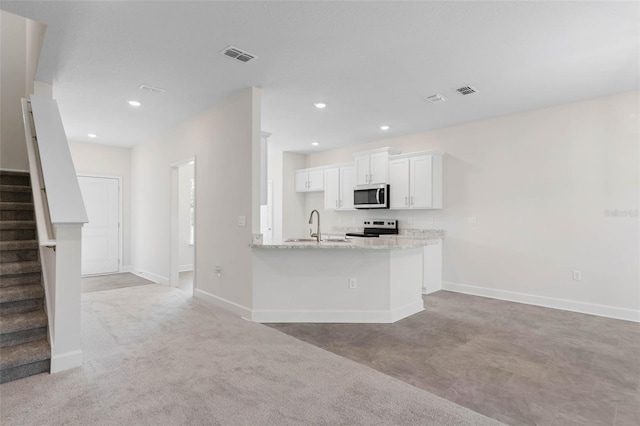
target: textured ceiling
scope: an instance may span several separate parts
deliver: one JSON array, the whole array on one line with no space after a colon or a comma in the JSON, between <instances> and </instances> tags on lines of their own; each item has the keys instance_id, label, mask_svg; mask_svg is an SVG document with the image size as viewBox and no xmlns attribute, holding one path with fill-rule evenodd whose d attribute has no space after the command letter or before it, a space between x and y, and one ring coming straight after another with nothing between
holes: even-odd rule
<instances>
[{"instance_id":1,"label":"textured ceiling","mask_svg":"<svg viewBox=\"0 0 640 426\"><path fill-rule=\"evenodd\" d=\"M640 5L636 2L194 2L1 1L0 8L48 24L48 28L36 79L53 84L69 139L88 142L87 133L99 134L95 142L131 147L222 100L237 90L251 85L263 88L262 130L273 133L272 141L286 149L304 152L328 149L585 99L639 89ZM257 55L259 59L243 65L218 54L230 44ZM450 100L437 106L423 101L423 97L439 92ZM167 89L162 95L143 92L137 88L142 82ZM479 93L462 98L453 89L470 84L478 89ZM127 99L139 99L143 105L137 110L126 104ZM318 111L311 103L322 100L330 106ZM392 126L386 133L378 129L383 123ZM311 147L311 141L321 142L319 147Z\"/></svg>"}]
</instances>

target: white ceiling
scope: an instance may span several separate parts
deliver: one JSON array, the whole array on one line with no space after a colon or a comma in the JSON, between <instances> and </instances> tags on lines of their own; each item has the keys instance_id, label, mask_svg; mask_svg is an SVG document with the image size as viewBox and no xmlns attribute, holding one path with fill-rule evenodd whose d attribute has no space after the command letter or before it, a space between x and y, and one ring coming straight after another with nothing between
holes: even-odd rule
<instances>
[{"instance_id":1,"label":"white ceiling","mask_svg":"<svg viewBox=\"0 0 640 426\"><path fill-rule=\"evenodd\" d=\"M262 2L101 2L97 1L39 2L2 0L0 8L48 24L48 28L36 79L53 84L69 139L130 147L221 101L236 90L253 85L263 89L262 130L273 133L272 140L285 149L308 153L585 99L639 89L640 2L622 2ZM243 65L218 54L230 44L257 55L259 59ZM423 97L439 92L450 100L437 106L423 101ZM480 92L463 98L453 89L471 84ZM146 93L137 88L144 83L167 89L163 94ZM143 106L136 110L125 103L130 99L139 99ZM311 103L324 100L329 106L319 111ZM378 129L383 123L392 126L386 133ZM87 133L99 134L96 140L87 139ZM319 141L321 146L311 147L311 141Z\"/></svg>"}]
</instances>

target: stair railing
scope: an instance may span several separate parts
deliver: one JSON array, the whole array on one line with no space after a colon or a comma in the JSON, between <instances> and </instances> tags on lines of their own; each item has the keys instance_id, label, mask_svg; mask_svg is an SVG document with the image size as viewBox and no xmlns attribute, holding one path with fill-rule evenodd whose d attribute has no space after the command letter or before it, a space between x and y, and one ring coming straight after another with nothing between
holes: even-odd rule
<instances>
[{"instance_id":1,"label":"stair railing","mask_svg":"<svg viewBox=\"0 0 640 426\"><path fill-rule=\"evenodd\" d=\"M80 280L81 228L88 220L57 104L54 100L31 95L30 100L22 99L23 116L36 222L49 328L49 339L51 346L51 373L76 367L82 364L82 352L80 344Z\"/></svg>"}]
</instances>

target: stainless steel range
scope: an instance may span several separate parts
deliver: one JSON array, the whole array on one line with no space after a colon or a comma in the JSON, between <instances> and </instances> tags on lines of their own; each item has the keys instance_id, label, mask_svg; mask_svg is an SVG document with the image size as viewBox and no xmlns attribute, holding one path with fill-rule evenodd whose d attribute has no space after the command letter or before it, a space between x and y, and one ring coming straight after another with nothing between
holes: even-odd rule
<instances>
[{"instance_id":1,"label":"stainless steel range","mask_svg":"<svg viewBox=\"0 0 640 426\"><path fill-rule=\"evenodd\" d=\"M346 233L345 235L350 238L357 237L362 237L366 238L371 237L378 237L381 235L398 235L398 221L394 219L368 219L364 221L364 233Z\"/></svg>"}]
</instances>

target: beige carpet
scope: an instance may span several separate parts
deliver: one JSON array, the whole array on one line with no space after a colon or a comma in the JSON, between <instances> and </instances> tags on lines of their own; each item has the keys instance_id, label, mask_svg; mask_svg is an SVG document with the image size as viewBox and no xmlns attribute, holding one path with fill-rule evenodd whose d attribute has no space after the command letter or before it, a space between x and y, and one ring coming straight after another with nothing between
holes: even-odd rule
<instances>
[{"instance_id":1,"label":"beige carpet","mask_svg":"<svg viewBox=\"0 0 640 426\"><path fill-rule=\"evenodd\" d=\"M88 276L82 277L82 292L87 293L99 291L111 290L119 288L130 287L152 284L153 282L131 273L119 273L114 274L95 276Z\"/></svg>"},{"instance_id":2,"label":"beige carpet","mask_svg":"<svg viewBox=\"0 0 640 426\"><path fill-rule=\"evenodd\" d=\"M76 425L287 425L291 424L358 425L499 425L495 421L364 366L305 343L265 326L243 320L231 314L194 300L182 291L159 285L145 285L83 295L83 343L85 359L84 367L53 375L43 374L0 386L0 414L3 425L69 424Z\"/></svg>"}]
</instances>

